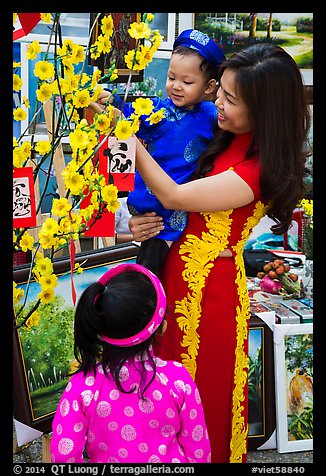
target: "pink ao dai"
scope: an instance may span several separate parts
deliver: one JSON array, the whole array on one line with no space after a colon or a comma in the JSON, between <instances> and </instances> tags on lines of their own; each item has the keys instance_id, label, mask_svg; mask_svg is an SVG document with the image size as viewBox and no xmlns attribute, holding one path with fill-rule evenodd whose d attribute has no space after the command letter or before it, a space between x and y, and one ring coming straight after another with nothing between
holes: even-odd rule
<instances>
[{"instance_id":1,"label":"pink ao dai","mask_svg":"<svg viewBox=\"0 0 326 476\"><path fill-rule=\"evenodd\" d=\"M175 361L164 361L155 356L157 366L155 379L145 393L146 399L142 400L136 391L130 394L120 392L110 374L105 378L102 367L98 365L95 377L91 374L84 377L82 372L75 374L70 380L59 402L53 422L53 436L51 442L51 459L53 463L84 463L83 453L85 448L90 463L206 463L211 461L211 450L200 397L197 387L185 367ZM124 388L130 390L139 380L139 374L134 367L141 364L136 357L133 366L127 361L120 371L120 378ZM150 361L146 361L146 379L150 379L152 372Z\"/></svg>"}]
</instances>

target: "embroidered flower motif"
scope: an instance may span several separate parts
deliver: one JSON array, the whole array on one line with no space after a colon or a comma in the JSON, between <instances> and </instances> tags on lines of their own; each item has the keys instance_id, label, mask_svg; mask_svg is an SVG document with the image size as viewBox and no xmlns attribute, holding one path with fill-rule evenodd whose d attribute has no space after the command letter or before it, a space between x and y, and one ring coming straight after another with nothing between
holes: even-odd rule
<instances>
[{"instance_id":1,"label":"embroidered flower motif","mask_svg":"<svg viewBox=\"0 0 326 476\"><path fill-rule=\"evenodd\" d=\"M90 404L92 400L93 394L91 390L86 390L81 393L83 401L84 406L86 407Z\"/></svg>"},{"instance_id":2,"label":"embroidered flower motif","mask_svg":"<svg viewBox=\"0 0 326 476\"><path fill-rule=\"evenodd\" d=\"M160 458L156 455L151 455L148 460L149 463L159 463L161 462Z\"/></svg>"},{"instance_id":3,"label":"embroidered flower motif","mask_svg":"<svg viewBox=\"0 0 326 476\"><path fill-rule=\"evenodd\" d=\"M124 413L126 416L130 416L129 417L134 415L134 409L130 406L126 406L124 409Z\"/></svg>"},{"instance_id":4,"label":"embroidered flower motif","mask_svg":"<svg viewBox=\"0 0 326 476\"><path fill-rule=\"evenodd\" d=\"M113 400L117 400L119 398L120 394L118 390L115 389L111 391L109 395L110 399Z\"/></svg>"},{"instance_id":5,"label":"embroidered flower motif","mask_svg":"<svg viewBox=\"0 0 326 476\"><path fill-rule=\"evenodd\" d=\"M109 402L105 401L101 401L97 404L96 408L96 412L99 417L104 418L102 417L107 417L111 412L111 406Z\"/></svg>"},{"instance_id":6,"label":"embroidered flower motif","mask_svg":"<svg viewBox=\"0 0 326 476\"><path fill-rule=\"evenodd\" d=\"M139 400L138 406L140 410L144 413L152 413L154 410L154 406L153 402L149 399L145 399L147 400Z\"/></svg>"},{"instance_id":7,"label":"embroidered flower motif","mask_svg":"<svg viewBox=\"0 0 326 476\"><path fill-rule=\"evenodd\" d=\"M167 446L165 445L160 445L158 449L158 450L161 455L165 455L167 451Z\"/></svg>"},{"instance_id":8,"label":"embroidered flower motif","mask_svg":"<svg viewBox=\"0 0 326 476\"><path fill-rule=\"evenodd\" d=\"M153 398L158 401L162 399L162 393L158 390L154 390L153 393Z\"/></svg>"},{"instance_id":9,"label":"embroidered flower motif","mask_svg":"<svg viewBox=\"0 0 326 476\"><path fill-rule=\"evenodd\" d=\"M174 435L175 433L175 429L173 425L165 425L161 428L161 432L162 436L166 437L170 437Z\"/></svg>"},{"instance_id":10,"label":"embroidered flower motif","mask_svg":"<svg viewBox=\"0 0 326 476\"><path fill-rule=\"evenodd\" d=\"M204 432L203 429L202 425L196 425L193 430L192 433L192 439L195 441L200 441L203 437Z\"/></svg>"},{"instance_id":11,"label":"embroidered flower motif","mask_svg":"<svg viewBox=\"0 0 326 476\"><path fill-rule=\"evenodd\" d=\"M135 428L131 425L124 425L121 430L121 435L123 439L127 441L131 441L135 439L137 436L137 434Z\"/></svg>"},{"instance_id":12,"label":"embroidered flower motif","mask_svg":"<svg viewBox=\"0 0 326 476\"><path fill-rule=\"evenodd\" d=\"M120 448L118 451L119 456L122 458L126 458L128 457L128 453L127 449L123 448Z\"/></svg>"},{"instance_id":13,"label":"embroidered flower motif","mask_svg":"<svg viewBox=\"0 0 326 476\"><path fill-rule=\"evenodd\" d=\"M207 141L202 138L197 137L199 138L192 139L186 146L184 150L184 157L187 163L191 164L197 161L201 153L206 149L207 145Z\"/></svg>"},{"instance_id":14,"label":"embroidered flower motif","mask_svg":"<svg viewBox=\"0 0 326 476\"><path fill-rule=\"evenodd\" d=\"M58 446L58 450L61 455L66 455L70 453L73 450L74 446L74 441L68 438L63 438L59 441Z\"/></svg>"},{"instance_id":15,"label":"embroidered flower motif","mask_svg":"<svg viewBox=\"0 0 326 476\"><path fill-rule=\"evenodd\" d=\"M114 421L111 421L108 425L108 429L111 431L116 431L118 428L118 423Z\"/></svg>"},{"instance_id":16,"label":"embroidered flower motif","mask_svg":"<svg viewBox=\"0 0 326 476\"><path fill-rule=\"evenodd\" d=\"M65 416L69 413L70 407L69 401L67 399L63 399L61 402L60 407L60 412L61 416Z\"/></svg>"},{"instance_id":17,"label":"embroidered flower motif","mask_svg":"<svg viewBox=\"0 0 326 476\"><path fill-rule=\"evenodd\" d=\"M138 446L139 451L143 453L147 452L148 450L148 445L145 443L140 443Z\"/></svg>"},{"instance_id":18,"label":"embroidered flower motif","mask_svg":"<svg viewBox=\"0 0 326 476\"><path fill-rule=\"evenodd\" d=\"M188 214L186 212L182 211L174 210L169 219L169 224L172 229L178 231L183 231L186 225L187 221Z\"/></svg>"},{"instance_id":19,"label":"embroidered flower motif","mask_svg":"<svg viewBox=\"0 0 326 476\"><path fill-rule=\"evenodd\" d=\"M94 385L95 380L93 376L89 376L91 377L87 377L85 380L85 384L88 386L90 386Z\"/></svg>"},{"instance_id":20,"label":"embroidered flower motif","mask_svg":"<svg viewBox=\"0 0 326 476\"><path fill-rule=\"evenodd\" d=\"M75 424L73 428L75 432L80 432L83 428L83 423L81 422L79 422Z\"/></svg>"}]
</instances>

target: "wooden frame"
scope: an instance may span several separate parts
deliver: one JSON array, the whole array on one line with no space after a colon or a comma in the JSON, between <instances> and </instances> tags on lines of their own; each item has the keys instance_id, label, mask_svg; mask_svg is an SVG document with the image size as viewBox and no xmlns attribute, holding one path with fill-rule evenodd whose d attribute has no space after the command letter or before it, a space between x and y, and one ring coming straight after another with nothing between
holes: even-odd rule
<instances>
[{"instance_id":1,"label":"wooden frame","mask_svg":"<svg viewBox=\"0 0 326 476\"><path fill-rule=\"evenodd\" d=\"M73 345L73 327L74 307L71 300L70 283L70 261L66 257L54 260L54 271L59 277L56 289L56 302L38 309L41 316L40 324L29 330L14 329L13 336L13 377L14 399L14 419L22 425L16 426L18 444L25 443L34 439L19 434L19 432L28 432L30 428L32 435L34 430L44 433L50 432L53 418L59 398L68 381L67 373L74 368ZM130 243L93 251L76 254L76 263L83 263L84 272L79 275L74 275L74 284L78 298L83 290L92 282L96 281L106 270L118 263L127 261L134 262L138 251L138 246ZM15 267L13 280L21 286L28 281L29 265ZM31 283L27 305L33 302L40 289L36 282Z\"/></svg>"},{"instance_id":2,"label":"wooden frame","mask_svg":"<svg viewBox=\"0 0 326 476\"><path fill-rule=\"evenodd\" d=\"M311 450L313 449L313 438L312 434L313 428L312 420L313 414L313 323L304 323L302 324L285 325L279 324L274 327L274 347L276 394L277 428L277 450L282 453Z\"/></svg>"},{"instance_id":3,"label":"wooden frame","mask_svg":"<svg viewBox=\"0 0 326 476\"><path fill-rule=\"evenodd\" d=\"M136 44L136 40L130 37L127 31L131 23L141 21L142 13L102 13L94 27L91 37L91 45L96 40L100 33L99 26L102 18L106 15L111 15L114 23L114 33L111 40L112 44L112 49L108 54L102 55L96 60L89 58L89 64L93 66L97 66L105 75L108 71L108 66L111 66L113 59L116 63L116 67L118 71L118 82L127 82L130 74L132 74L132 81L134 82L143 81L144 73L143 71L134 71L127 68L124 58L124 55L130 50L134 48ZM91 28L96 17L97 13L90 13L90 28Z\"/></svg>"},{"instance_id":4,"label":"wooden frame","mask_svg":"<svg viewBox=\"0 0 326 476\"><path fill-rule=\"evenodd\" d=\"M249 402L248 421L249 425L248 438L248 450L258 449L263 445L269 448L275 448L276 444L272 441L276 427L275 414L275 387L274 380L273 331L267 323L260 317L254 315L250 317L249 328L249 369L248 382Z\"/></svg>"}]
</instances>

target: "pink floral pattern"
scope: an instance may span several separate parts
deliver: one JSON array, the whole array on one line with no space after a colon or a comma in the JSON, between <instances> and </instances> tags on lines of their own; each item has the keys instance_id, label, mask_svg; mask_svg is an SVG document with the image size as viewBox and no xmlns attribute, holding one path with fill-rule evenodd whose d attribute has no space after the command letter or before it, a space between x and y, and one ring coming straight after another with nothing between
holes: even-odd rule
<instances>
[{"instance_id":1,"label":"pink floral pattern","mask_svg":"<svg viewBox=\"0 0 326 476\"><path fill-rule=\"evenodd\" d=\"M117 389L114 381L111 376L105 377L102 367L98 365L96 375L88 375L84 376L82 372L75 374L70 380L60 400L53 422L53 434L51 442L51 458L53 463L66 462L82 463L85 448L91 463L113 462L118 463L204 463L211 462L211 449L199 392L188 371L179 363L171 361L164 361L155 356L157 367L156 377L145 393L145 400L141 399L136 391L130 394L124 393ZM126 362L120 373L122 384L127 390L140 380L136 368L142 364L137 357L132 363ZM148 381L151 377L152 370L149 363L145 365Z\"/></svg>"}]
</instances>

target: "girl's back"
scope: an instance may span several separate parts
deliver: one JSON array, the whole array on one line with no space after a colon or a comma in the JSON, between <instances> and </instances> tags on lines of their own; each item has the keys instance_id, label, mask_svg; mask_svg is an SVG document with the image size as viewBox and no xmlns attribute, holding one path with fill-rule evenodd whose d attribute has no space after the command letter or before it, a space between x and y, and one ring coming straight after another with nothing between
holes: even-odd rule
<instances>
[{"instance_id":1,"label":"girl's back","mask_svg":"<svg viewBox=\"0 0 326 476\"><path fill-rule=\"evenodd\" d=\"M171 361L164 361L156 357L156 377L145 392L145 400L138 395L139 372L135 369L141 365L138 357L127 361L120 371L120 378L123 388L127 391L134 389L134 393L126 393L119 391L111 375L105 376L101 364L98 365L95 377L91 373L84 377L82 371L73 376L61 398L53 424L53 436L51 444L52 462L83 462L83 453L86 437L86 451L90 463L110 462L157 463L210 462L210 446L203 414L199 393L187 370L179 363ZM146 380L151 378L153 369L151 363L145 360Z\"/></svg>"}]
</instances>

